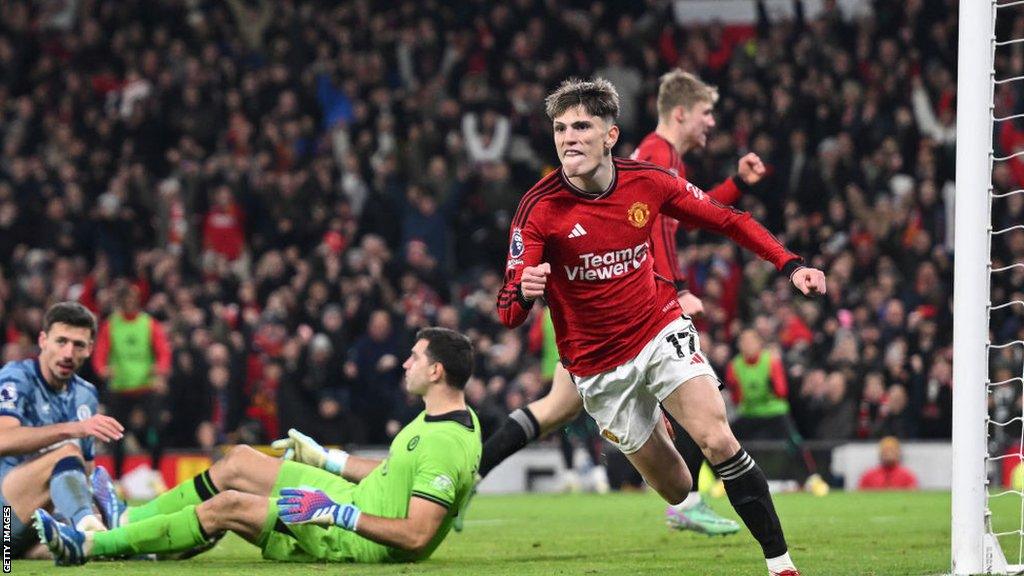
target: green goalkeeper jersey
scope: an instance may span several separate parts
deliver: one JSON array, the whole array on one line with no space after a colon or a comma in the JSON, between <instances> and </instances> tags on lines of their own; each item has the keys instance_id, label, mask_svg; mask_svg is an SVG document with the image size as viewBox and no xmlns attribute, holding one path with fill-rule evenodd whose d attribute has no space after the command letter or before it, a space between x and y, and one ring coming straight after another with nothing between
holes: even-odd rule
<instances>
[{"instance_id":1,"label":"green goalkeeper jersey","mask_svg":"<svg viewBox=\"0 0 1024 576\"><path fill-rule=\"evenodd\" d=\"M398 434L390 445L388 457L355 487L352 501L364 513L383 517L400 518L407 516L410 497L420 497L445 507L448 513L438 531L424 552L414 557L410 553L391 548L391 562L426 558L438 547L447 534L455 517L473 488L482 450L480 426L476 415L471 409L432 416L422 412Z\"/></svg>"}]
</instances>

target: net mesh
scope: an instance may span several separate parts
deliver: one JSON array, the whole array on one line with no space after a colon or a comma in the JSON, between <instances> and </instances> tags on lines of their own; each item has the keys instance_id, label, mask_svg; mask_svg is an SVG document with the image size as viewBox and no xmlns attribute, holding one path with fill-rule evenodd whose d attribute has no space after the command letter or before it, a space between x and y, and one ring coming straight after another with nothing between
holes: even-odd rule
<instances>
[{"instance_id":1,"label":"net mesh","mask_svg":"<svg viewBox=\"0 0 1024 576\"><path fill-rule=\"evenodd\" d=\"M1010 566L1006 573L1018 572L1024 562L1024 449L1024 264L1024 225L1018 217L1024 215L1024 189L1015 183L1017 174L1024 174L1024 138L1019 145L1014 143L1017 133L1024 135L1024 38L1013 23L1024 17L1024 0L1007 1L994 3L996 37L992 39L994 69L992 74L993 96L991 111L993 146L990 155L992 172L988 198L991 218L988 229L990 284L987 392L989 398L986 509L988 529L997 540Z\"/></svg>"}]
</instances>

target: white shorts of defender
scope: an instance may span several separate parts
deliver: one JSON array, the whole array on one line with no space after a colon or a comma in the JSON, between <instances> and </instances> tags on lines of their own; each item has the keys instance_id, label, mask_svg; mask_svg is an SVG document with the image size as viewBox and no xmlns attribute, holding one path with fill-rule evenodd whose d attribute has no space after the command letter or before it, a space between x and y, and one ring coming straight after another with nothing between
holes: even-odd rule
<instances>
[{"instance_id":1,"label":"white shorts of defender","mask_svg":"<svg viewBox=\"0 0 1024 576\"><path fill-rule=\"evenodd\" d=\"M707 375L717 380L717 375L701 351L697 332L689 318L682 317L671 322L641 350L637 357L611 370L592 376L574 376L573 379L583 400L585 408L601 429L601 434L626 454L634 453L645 443L662 419L661 402L686 381L701 375Z\"/></svg>"}]
</instances>

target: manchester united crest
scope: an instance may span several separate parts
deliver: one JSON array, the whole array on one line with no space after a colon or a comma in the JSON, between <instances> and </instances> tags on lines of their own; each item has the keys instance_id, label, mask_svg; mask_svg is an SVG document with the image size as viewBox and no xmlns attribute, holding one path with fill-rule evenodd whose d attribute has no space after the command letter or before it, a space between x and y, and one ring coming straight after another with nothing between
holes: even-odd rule
<instances>
[{"instance_id":1,"label":"manchester united crest","mask_svg":"<svg viewBox=\"0 0 1024 576\"><path fill-rule=\"evenodd\" d=\"M638 228L644 227L647 223L650 217L650 211L648 205L642 202L635 202L629 209L627 213L627 219L632 225Z\"/></svg>"}]
</instances>

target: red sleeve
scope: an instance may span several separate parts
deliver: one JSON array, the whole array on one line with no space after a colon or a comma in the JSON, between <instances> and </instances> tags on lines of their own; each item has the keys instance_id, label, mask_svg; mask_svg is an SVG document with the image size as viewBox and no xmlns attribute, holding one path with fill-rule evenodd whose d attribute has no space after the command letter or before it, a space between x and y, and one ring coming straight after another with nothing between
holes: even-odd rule
<instances>
[{"instance_id":1,"label":"red sleeve","mask_svg":"<svg viewBox=\"0 0 1024 576\"><path fill-rule=\"evenodd\" d=\"M534 354L538 354L542 351L544 342L544 315L536 316L535 320L530 327L528 335L528 350Z\"/></svg>"},{"instance_id":2,"label":"red sleeve","mask_svg":"<svg viewBox=\"0 0 1024 576\"><path fill-rule=\"evenodd\" d=\"M92 364L94 369L97 373L102 375L107 374L110 348L110 329L109 321L104 321L101 325L94 347L92 355Z\"/></svg>"},{"instance_id":3,"label":"red sleeve","mask_svg":"<svg viewBox=\"0 0 1024 576\"><path fill-rule=\"evenodd\" d=\"M770 374L771 382L773 390L777 397L784 399L788 397L788 384L784 368L780 359L773 356L771 359Z\"/></svg>"},{"instance_id":4,"label":"red sleeve","mask_svg":"<svg viewBox=\"0 0 1024 576\"><path fill-rule=\"evenodd\" d=\"M734 404L740 404L742 400L742 389L738 381L732 362L727 365L726 374L726 385L732 398Z\"/></svg>"},{"instance_id":5,"label":"red sleeve","mask_svg":"<svg viewBox=\"0 0 1024 576\"><path fill-rule=\"evenodd\" d=\"M169 375L171 371L172 354L170 345L162 326L159 322L151 317L151 340L154 351L156 363L156 373L162 375Z\"/></svg>"},{"instance_id":6,"label":"red sleeve","mask_svg":"<svg viewBox=\"0 0 1024 576\"><path fill-rule=\"evenodd\" d=\"M523 270L527 266L535 266L541 263L544 249L543 237L536 225L538 200L547 188L544 184L550 183L550 178L544 178L528 192L523 197L511 223L509 249L503 286L499 292L497 302L498 315L503 325L509 328L514 328L520 325L526 320L533 305L533 301L524 300L521 295L520 287Z\"/></svg>"},{"instance_id":7,"label":"red sleeve","mask_svg":"<svg viewBox=\"0 0 1024 576\"><path fill-rule=\"evenodd\" d=\"M707 192L715 201L727 206L730 206L736 203L743 194L736 184L734 178L728 178Z\"/></svg>"},{"instance_id":8,"label":"red sleeve","mask_svg":"<svg viewBox=\"0 0 1024 576\"><path fill-rule=\"evenodd\" d=\"M665 201L661 208L664 213L679 220L681 224L712 231L728 237L772 264L781 272L792 261L799 262L801 258L789 251L764 227L753 219L749 213L724 206L711 198L696 186L686 180L673 178L668 173L664 176L668 191Z\"/></svg>"}]
</instances>

